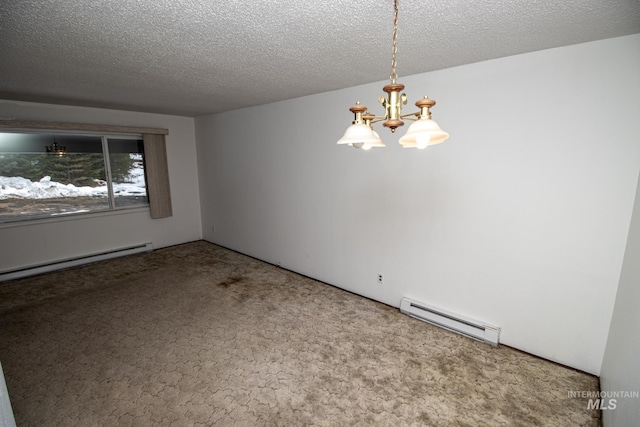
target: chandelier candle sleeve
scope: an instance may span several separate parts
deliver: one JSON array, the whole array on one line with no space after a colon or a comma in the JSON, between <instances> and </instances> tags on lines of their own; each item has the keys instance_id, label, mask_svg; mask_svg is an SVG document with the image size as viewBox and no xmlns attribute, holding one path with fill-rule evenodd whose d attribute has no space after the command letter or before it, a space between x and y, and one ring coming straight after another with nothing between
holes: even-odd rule
<instances>
[{"instance_id":1,"label":"chandelier candle sleeve","mask_svg":"<svg viewBox=\"0 0 640 427\"><path fill-rule=\"evenodd\" d=\"M449 137L448 133L442 130L436 122L431 119L430 108L436 104L434 100L425 97L415 103L419 111L402 115L402 105L407 105L407 95L400 92L406 87L402 84L396 82L397 24L398 20L398 0L394 0L394 22L391 78L391 83L384 86L383 91L388 95L379 97L379 101L385 109L385 116L377 116L370 114L366 107L358 102L349 109L355 116L353 121L337 144L345 144L353 147L367 150L373 147L386 147L373 128L373 124L380 122L393 132L399 127L404 125L403 119L415 121L407 130L406 134L398 141L403 148L414 148L423 149L430 145L434 145L443 142Z\"/></svg>"}]
</instances>

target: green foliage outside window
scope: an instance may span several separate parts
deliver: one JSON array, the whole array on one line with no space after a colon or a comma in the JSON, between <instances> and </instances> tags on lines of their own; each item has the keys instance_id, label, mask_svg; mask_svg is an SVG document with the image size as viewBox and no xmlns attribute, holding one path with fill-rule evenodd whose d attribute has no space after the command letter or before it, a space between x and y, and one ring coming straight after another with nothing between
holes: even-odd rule
<instances>
[{"instance_id":1,"label":"green foliage outside window","mask_svg":"<svg viewBox=\"0 0 640 427\"><path fill-rule=\"evenodd\" d=\"M99 153L68 153L62 156L43 153L26 155L18 153L5 153L0 156L0 176L18 176L37 182L45 176L50 176L52 181L79 186L98 186L103 184L96 182L96 176L104 180L106 175L103 155ZM136 161L127 153L116 153L111 156L111 165L112 179L117 182L125 182Z\"/></svg>"}]
</instances>

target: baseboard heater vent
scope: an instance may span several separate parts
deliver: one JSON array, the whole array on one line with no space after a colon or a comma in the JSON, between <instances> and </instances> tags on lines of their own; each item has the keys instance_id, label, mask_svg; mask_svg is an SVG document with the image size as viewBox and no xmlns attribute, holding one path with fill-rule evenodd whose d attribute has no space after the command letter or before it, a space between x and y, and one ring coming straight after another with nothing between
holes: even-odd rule
<instances>
[{"instance_id":1,"label":"baseboard heater vent","mask_svg":"<svg viewBox=\"0 0 640 427\"><path fill-rule=\"evenodd\" d=\"M415 318L463 335L468 337L494 346L498 346L499 338L500 328L488 325L482 322L475 320L437 308L422 303L408 298L403 298L400 307L401 312Z\"/></svg>"},{"instance_id":2,"label":"baseboard heater vent","mask_svg":"<svg viewBox=\"0 0 640 427\"><path fill-rule=\"evenodd\" d=\"M114 258L139 253L152 251L153 247L151 243L145 243L138 245L115 249L74 258L60 260L3 272L0 273L0 282L11 280L53 271L96 262Z\"/></svg>"}]
</instances>

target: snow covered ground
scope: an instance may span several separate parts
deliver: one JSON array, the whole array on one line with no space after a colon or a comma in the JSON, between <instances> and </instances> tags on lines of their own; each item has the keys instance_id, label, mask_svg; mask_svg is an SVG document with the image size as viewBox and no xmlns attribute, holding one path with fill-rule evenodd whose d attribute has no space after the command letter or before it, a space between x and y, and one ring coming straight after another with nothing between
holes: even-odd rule
<instances>
[{"instance_id":1,"label":"snow covered ground","mask_svg":"<svg viewBox=\"0 0 640 427\"><path fill-rule=\"evenodd\" d=\"M64 184L50 180L52 179L48 175L35 182L22 177L10 177L0 176L0 200L13 198L17 197L31 199L41 199L67 197L83 197L100 196L105 197L107 194L107 186L105 181L95 180L100 185L95 187L83 186L76 186L72 184ZM114 196L138 196L145 195L146 191L144 177L144 170L135 168L132 172L128 179L133 182L125 183L113 183Z\"/></svg>"},{"instance_id":2,"label":"snow covered ground","mask_svg":"<svg viewBox=\"0 0 640 427\"><path fill-rule=\"evenodd\" d=\"M67 197L106 197L108 192L106 181L95 179L96 186L76 186L72 184L64 184L52 181L50 176L45 176L38 181L34 181L18 176L9 177L0 175L0 200L20 198L29 199L43 199ZM113 183L114 196L146 196L146 187L142 155L138 153L131 153L130 157L134 162L125 183Z\"/></svg>"}]
</instances>

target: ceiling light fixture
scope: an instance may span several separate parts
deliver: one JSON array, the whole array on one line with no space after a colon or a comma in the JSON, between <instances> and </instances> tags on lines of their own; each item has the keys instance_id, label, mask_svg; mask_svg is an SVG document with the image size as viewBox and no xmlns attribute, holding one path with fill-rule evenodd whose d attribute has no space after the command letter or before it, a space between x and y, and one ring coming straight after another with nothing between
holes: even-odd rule
<instances>
[{"instance_id":1,"label":"ceiling light fixture","mask_svg":"<svg viewBox=\"0 0 640 427\"><path fill-rule=\"evenodd\" d=\"M46 151L48 154L52 154L56 155L61 156L65 155L67 151L66 147L58 145L56 141L55 140L55 135L54 137L54 141L52 145L48 146L46 146Z\"/></svg>"},{"instance_id":2,"label":"ceiling light fixture","mask_svg":"<svg viewBox=\"0 0 640 427\"><path fill-rule=\"evenodd\" d=\"M383 91L387 93L387 97L381 96L378 100L386 110L384 116L373 116L366 107L358 102L349 109L354 115L354 120L337 144L343 144L367 150L373 147L385 147L377 132L373 130L372 124L384 121L382 126L390 128L393 133L399 127L404 125L403 119L414 121L399 142L403 148L414 148L423 149L430 145L439 144L448 138L449 134L441 129L437 123L431 119L430 109L437 103L426 96L415 103L420 111L402 115L402 105L407 105L407 95L401 92L406 86L397 82L396 63L398 19L398 0L394 0L394 17L392 63L390 77L391 83L384 86Z\"/></svg>"}]
</instances>

